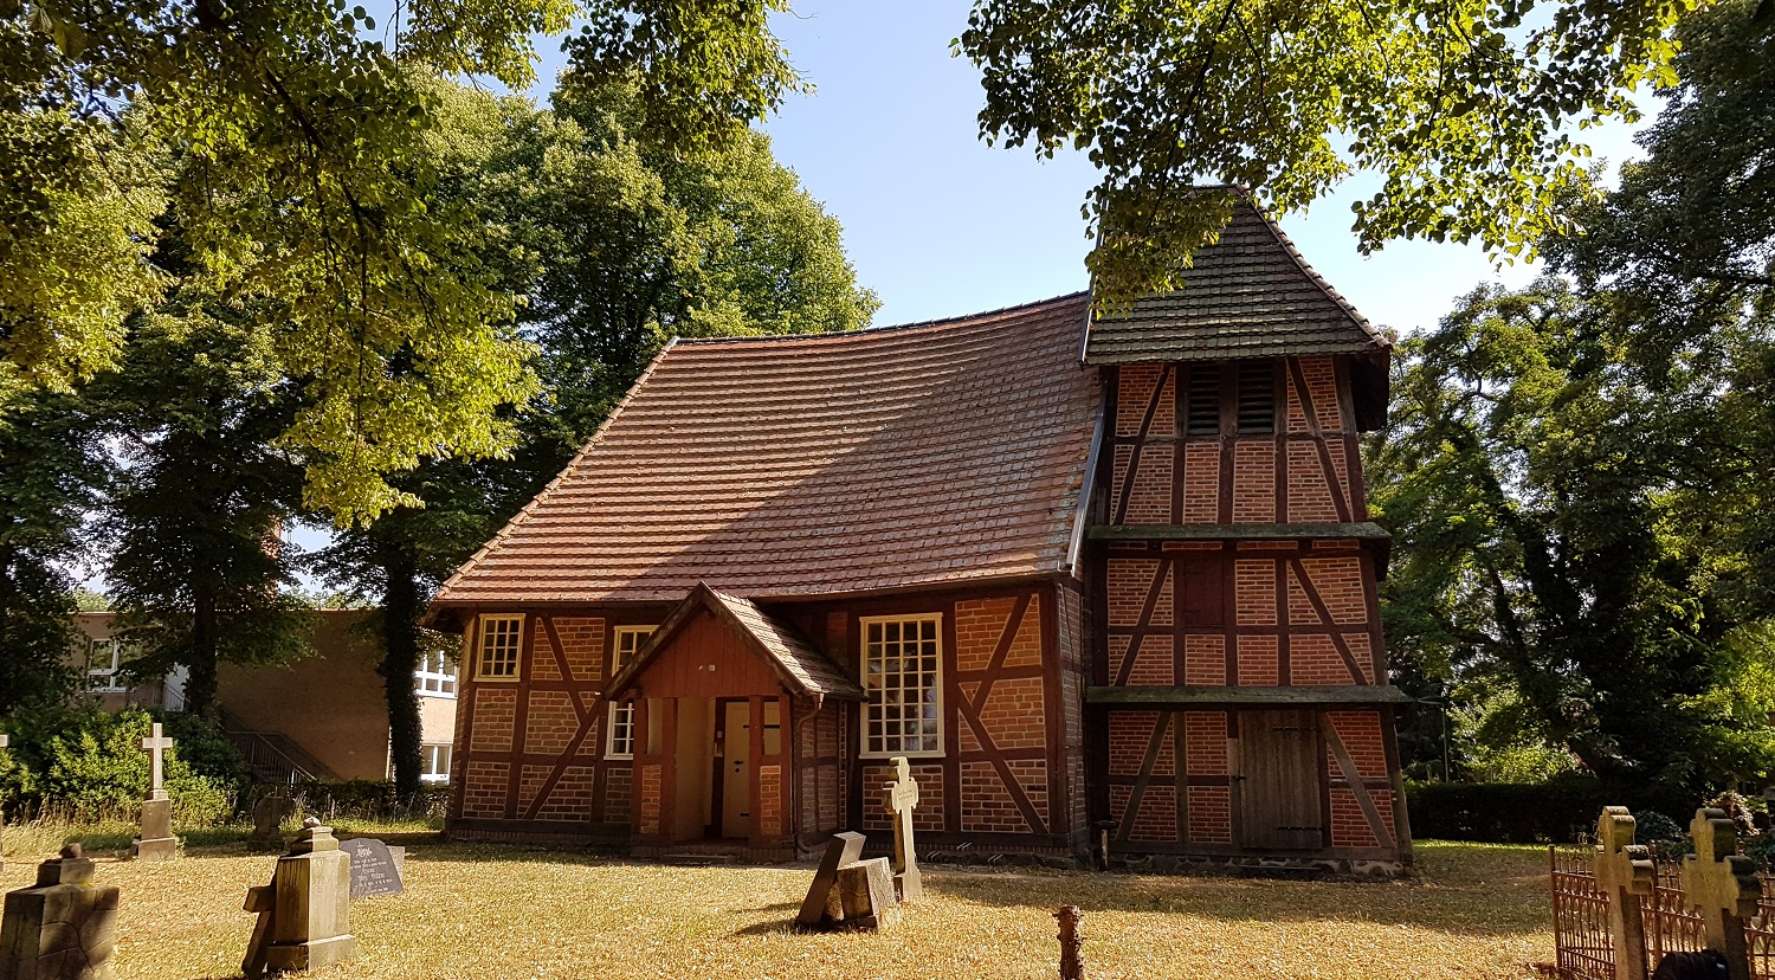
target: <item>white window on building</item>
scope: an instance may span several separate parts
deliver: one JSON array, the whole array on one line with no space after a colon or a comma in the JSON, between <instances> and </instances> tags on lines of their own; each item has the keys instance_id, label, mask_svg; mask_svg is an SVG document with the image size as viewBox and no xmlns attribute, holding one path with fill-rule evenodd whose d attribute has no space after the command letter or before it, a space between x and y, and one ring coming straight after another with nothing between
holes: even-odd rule
<instances>
[{"instance_id":1,"label":"white window on building","mask_svg":"<svg viewBox=\"0 0 1775 980\"><path fill-rule=\"evenodd\" d=\"M608 732L605 757L615 759L632 759L634 748L634 705L613 703L609 705ZM610 677L614 678L616 674L631 661L657 627L653 626L619 626L615 628Z\"/></svg>"},{"instance_id":2,"label":"white window on building","mask_svg":"<svg viewBox=\"0 0 1775 980\"><path fill-rule=\"evenodd\" d=\"M124 645L115 637L102 639L90 639L87 660L87 678L89 691L96 693L118 693L126 690L119 673Z\"/></svg>"},{"instance_id":3,"label":"white window on building","mask_svg":"<svg viewBox=\"0 0 1775 980\"><path fill-rule=\"evenodd\" d=\"M416 689L420 695L454 697L456 690L456 672L445 653L441 650L433 652L422 652L419 665L415 673Z\"/></svg>"},{"instance_id":4,"label":"white window on building","mask_svg":"<svg viewBox=\"0 0 1775 980\"><path fill-rule=\"evenodd\" d=\"M481 680L517 680L524 618L521 614L504 615L484 615L480 617L480 641L476 679Z\"/></svg>"},{"instance_id":5,"label":"white window on building","mask_svg":"<svg viewBox=\"0 0 1775 980\"><path fill-rule=\"evenodd\" d=\"M421 780L430 783L441 783L448 782L449 778L452 748L450 744L423 744L421 748L422 766Z\"/></svg>"},{"instance_id":6,"label":"white window on building","mask_svg":"<svg viewBox=\"0 0 1775 980\"><path fill-rule=\"evenodd\" d=\"M941 614L917 616L869 617L860 620L864 653L864 740L863 757L917 756L942 756Z\"/></svg>"}]
</instances>

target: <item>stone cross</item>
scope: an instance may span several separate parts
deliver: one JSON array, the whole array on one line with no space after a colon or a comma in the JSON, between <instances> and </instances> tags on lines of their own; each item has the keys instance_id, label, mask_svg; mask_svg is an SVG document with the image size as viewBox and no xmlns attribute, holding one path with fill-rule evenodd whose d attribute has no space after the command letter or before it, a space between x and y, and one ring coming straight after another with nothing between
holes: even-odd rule
<instances>
[{"instance_id":1,"label":"stone cross","mask_svg":"<svg viewBox=\"0 0 1775 980\"><path fill-rule=\"evenodd\" d=\"M1598 887L1608 898L1610 928L1615 951L1615 975L1618 980L1647 980L1642 899L1652 895L1655 883L1655 867L1647 847L1635 844L1636 820L1625 806L1606 806L1598 821L1598 843L1595 848L1594 867Z\"/></svg>"},{"instance_id":2,"label":"stone cross","mask_svg":"<svg viewBox=\"0 0 1775 980\"><path fill-rule=\"evenodd\" d=\"M894 880L899 901L912 902L922 899L922 886L915 848L913 814L919 802L919 786L911 775L908 760L901 756L892 758L896 779L883 787L886 795L885 809L893 818L894 844Z\"/></svg>"},{"instance_id":3,"label":"stone cross","mask_svg":"<svg viewBox=\"0 0 1775 980\"><path fill-rule=\"evenodd\" d=\"M141 741L141 747L151 754L151 791L149 799L161 800L167 798L163 783L163 751L174 747L174 740L163 736L163 725L156 721L152 726L152 735Z\"/></svg>"},{"instance_id":4,"label":"stone cross","mask_svg":"<svg viewBox=\"0 0 1775 980\"><path fill-rule=\"evenodd\" d=\"M826 849L797 917L796 927L803 930L829 928L842 921L843 914L836 890L839 868L858 862L866 839L862 833L842 832L833 836Z\"/></svg>"},{"instance_id":5,"label":"stone cross","mask_svg":"<svg viewBox=\"0 0 1775 980\"><path fill-rule=\"evenodd\" d=\"M1753 860L1737 853L1736 832L1732 821L1724 809L1700 808L1689 826L1696 852L1683 859L1682 880L1686 904L1697 911L1704 923L1706 947L1724 955L1731 980L1751 980L1744 921L1756 915L1762 891Z\"/></svg>"}]
</instances>

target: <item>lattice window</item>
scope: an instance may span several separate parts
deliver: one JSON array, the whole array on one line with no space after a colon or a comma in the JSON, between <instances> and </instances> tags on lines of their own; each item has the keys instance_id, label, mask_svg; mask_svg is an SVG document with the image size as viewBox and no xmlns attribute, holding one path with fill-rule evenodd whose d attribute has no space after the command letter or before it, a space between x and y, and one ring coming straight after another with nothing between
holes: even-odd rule
<instances>
[{"instance_id":1,"label":"lattice window","mask_svg":"<svg viewBox=\"0 0 1775 980\"><path fill-rule=\"evenodd\" d=\"M1275 428L1275 396L1276 384L1274 362L1266 360L1248 360L1239 362L1237 372L1237 414L1238 432L1242 434L1272 434Z\"/></svg>"},{"instance_id":2,"label":"lattice window","mask_svg":"<svg viewBox=\"0 0 1775 980\"><path fill-rule=\"evenodd\" d=\"M421 780L425 782L434 783L443 783L448 781L450 768L452 748L450 744L439 743L435 744L423 744L421 748L422 766Z\"/></svg>"},{"instance_id":3,"label":"lattice window","mask_svg":"<svg viewBox=\"0 0 1775 980\"><path fill-rule=\"evenodd\" d=\"M864 685L867 695L864 713L864 742L862 755L867 757L904 756L941 756L943 751L940 614L922 616L865 618L860 621L865 656Z\"/></svg>"},{"instance_id":4,"label":"lattice window","mask_svg":"<svg viewBox=\"0 0 1775 980\"><path fill-rule=\"evenodd\" d=\"M477 680L517 680L524 619L523 615L483 615L480 620L481 624Z\"/></svg>"},{"instance_id":5,"label":"lattice window","mask_svg":"<svg viewBox=\"0 0 1775 980\"><path fill-rule=\"evenodd\" d=\"M609 707L608 730L606 758L632 759L634 751L634 703L612 703ZM632 660L657 627L653 626L618 626L615 631L612 653L611 678Z\"/></svg>"},{"instance_id":6,"label":"lattice window","mask_svg":"<svg viewBox=\"0 0 1775 980\"><path fill-rule=\"evenodd\" d=\"M443 650L421 652L419 664L415 672L416 690L420 695L450 697L454 697L456 690L456 670Z\"/></svg>"},{"instance_id":7,"label":"lattice window","mask_svg":"<svg viewBox=\"0 0 1775 980\"><path fill-rule=\"evenodd\" d=\"M1194 364L1184 369L1186 409L1185 434L1190 437L1212 437L1220 434L1220 367L1215 364Z\"/></svg>"}]
</instances>

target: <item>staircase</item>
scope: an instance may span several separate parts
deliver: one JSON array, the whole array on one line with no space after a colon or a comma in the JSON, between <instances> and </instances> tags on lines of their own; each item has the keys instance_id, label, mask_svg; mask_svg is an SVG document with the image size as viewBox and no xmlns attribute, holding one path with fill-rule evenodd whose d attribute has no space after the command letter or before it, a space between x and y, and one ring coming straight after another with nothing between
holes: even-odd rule
<instances>
[{"instance_id":1,"label":"staircase","mask_svg":"<svg viewBox=\"0 0 1775 980\"><path fill-rule=\"evenodd\" d=\"M311 755L298 743L282 732L253 730L232 713L222 708L220 718L223 731L244 758L256 784L274 784L293 785L300 782L338 779L337 774Z\"/></svg>"}]
</instances>

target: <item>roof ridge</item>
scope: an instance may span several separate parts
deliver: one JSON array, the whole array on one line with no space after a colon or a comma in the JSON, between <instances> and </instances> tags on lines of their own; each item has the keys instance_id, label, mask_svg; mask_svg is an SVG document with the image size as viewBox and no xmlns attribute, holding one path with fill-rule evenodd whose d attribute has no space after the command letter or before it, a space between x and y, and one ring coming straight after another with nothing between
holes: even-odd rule
<instances>
[{"instance_id":1,"label":"roof ridge","mask_svg":"<svg viewBox=\"0 0 1775 980\"><path fill-rule=\"evenodd\" d=\"M472 555L438 587L437 594L443 594L463 576L472 571L484 557L507 538L525 518L533 512L578 466L592 450L653 372L679 341L673 337L663 345L608 415L574 454L557 475L511 517L492 538Z\"/></svg>"},{"instance_id":2,"label":"roof ridge","mask_svg":"<svg viewBox=\"0 0 1775 980\"><path fill-rule=\"evenodd\" d=\"M865 328L855 331L821 332L690 338L673 337L675 343L687 345L704 345L726 343L755 343L781 341L804 341L865 336L915 329L951 325L1052 305L1090 295L1089 289L972 313L919 321Z\"/></svg>"}]
</instances>

